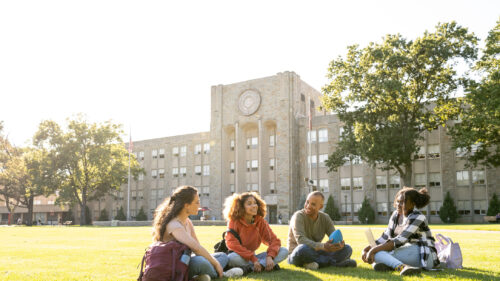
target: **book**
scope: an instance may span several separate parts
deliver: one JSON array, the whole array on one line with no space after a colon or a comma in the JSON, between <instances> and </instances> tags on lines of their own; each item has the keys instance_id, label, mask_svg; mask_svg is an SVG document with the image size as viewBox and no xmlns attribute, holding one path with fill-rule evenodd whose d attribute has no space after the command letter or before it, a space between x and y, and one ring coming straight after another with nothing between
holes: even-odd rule
<instances>
[{"instance_id":1,"label":"book","mask_svg":"<svg viewBox=\"0 0 500 281\"><path fill-rule=\"evenodd\" d=\"M371 230L372 229L368 228L365 231L365 235L367 239L369 244L371 247L375 247L376 245L376 243Z\"/></svg>"}]
</instances>

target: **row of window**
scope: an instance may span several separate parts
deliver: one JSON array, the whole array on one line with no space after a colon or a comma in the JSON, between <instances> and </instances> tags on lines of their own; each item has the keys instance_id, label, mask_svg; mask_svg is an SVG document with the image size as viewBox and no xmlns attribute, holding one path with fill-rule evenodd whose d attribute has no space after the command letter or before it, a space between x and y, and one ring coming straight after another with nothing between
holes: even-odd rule
<instances>
[{"instance_id":1,"label":"row of window","mask_svg":"<svg viewBox=\"0 0 500 281\"><path fill-rule=\"evenodd\" d=\"M202 147L202 144L196 144L194 147L194 153L195 155L202 154L202 151L205 155L210 153L210 143L204 143ZM183 146L177 147L173 147L172 150L172 155L175 156L185 157L187 154L187 146ZM165 149L161 148L159 149L154 149L151 151L151 155L153 159L161 158L165 158ZM140 160L144 160L144 151L140 151L137 153L133 153L139 161Z\"/></svg>"},{"instance_id":2,"label":"row of window","mask_svg":"<svg viewBox=\"0 0 500 281\"><path fill-rule=\"evenodd\" d=\"M195 175L199 175L208 176L210 175L210 166L208 165L197 165L195 166L194 167L194 171ZM172 177L186 177L187 175L187 168L185 167L175 167L173 168L172 169ZM151 169L151 174L152 178L165 178L165 169L153 169L152 171ZM143 180L145 175L141 174L139 176L139 180Z\"/></svg>"},{"instance_id":3,"label":"row of window","mask_svg":"<svg viewBox=\"0 0 500 281\"><path fill-rule=\"evenodd\" d=\"M253 171L258 171L258 169L259 165L258 160L247 160L246 162L247 170L248 172ZM270 170L274 170L275 164L275 160L276 159L273 158L269 159L269 166ZM235 163L236 162L232 161L230 163L230 173L234 173L235 171Z\"/></svg>"},{"instance_id":4,"label":"row of window","mask_svg":"<svg viewBox=\"0 0 500 281\"><path fill-rule=\"evenodd\" d=\"M246 139L246 148L249 149L256 149L258 146L258 137L250 137ZM274 148L276 140L275 135L270 135L269 138L269 146ZM234 151L235 147L235 140L233 139L231 140L230 141L230 150L233 151Z\"/></svg>"},{"instance_id":5,"label":"row of window","mask_svg":"<svg viewBox=\"0 0 500 281\"><path fill-rule=\"evenodd\" d=\"M256 183L247 183L247 191L259 191L259 185ZM275 184L274 182L270 182L269 185L269 189L271 194L275 194L276 192ZM230 184L230 191L232 194L236 192L234 184Z\"/></svg>"}]
</instances>

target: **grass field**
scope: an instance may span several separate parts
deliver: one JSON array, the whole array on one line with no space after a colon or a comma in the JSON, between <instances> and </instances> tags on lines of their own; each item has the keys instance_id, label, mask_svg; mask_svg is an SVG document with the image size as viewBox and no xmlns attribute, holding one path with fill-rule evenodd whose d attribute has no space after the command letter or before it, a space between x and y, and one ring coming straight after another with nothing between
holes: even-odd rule
<instances>
[{"instance_id":1,"label":"grass field","mask_svg":"<svg viewBox=\"0 0 500 281\"><path fill-rule=\"evenodd\" d=\"M42 226L38 227L0 227L0 240L3 244L0 248L0 280L135 280L138 275L137 267L147 246L151 240L151 227L59 227ZM361 250L366 244L363 232L364 226L337 226L342 230L346 243L351 245L354 250L352 258L357 260L358 268L351 269L329 268L313 271L308 271L288 265L286 261L281 264L282 270L270 273L250 274L241 280L403 280L500 280L500 234L498 225L469 225L451 226L455 229L475 229L483 231L461 231L445 230L450 226L434 224L433 229L444 229L440 233L451 237L455 242L459 242L464 256L464 270L447 270L440 272L425 272L419 277L401 277L395 273L374 272L369 265L362 263L360 258ZM219 226L198 226L195 230L204 247L212 252L214 243L219 240L225 227ZM288 230L286 226L272 225L273 229L285 245ZM374 234L378 235L381 231L377 228L385 226L374 225Z\"/></svg>"}]
</instances>

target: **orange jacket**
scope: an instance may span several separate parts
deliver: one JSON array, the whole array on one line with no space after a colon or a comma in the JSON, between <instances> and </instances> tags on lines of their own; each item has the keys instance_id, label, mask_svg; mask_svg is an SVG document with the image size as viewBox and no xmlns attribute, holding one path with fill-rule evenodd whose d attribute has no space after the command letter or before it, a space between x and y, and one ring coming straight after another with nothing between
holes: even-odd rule
<instances>
[{"instance_id":1,"label":"orange jacket","mask_svg":"<svg viewBox=\"0 0 500 281\"><path fill-rule=\"evenodd\" d=\"M255 216L253 224L248 224L243 218L237 221L230 220L228 224L228 228L234 229L240 236L242 243L240 244L238 240L230 233L227 233L225 237L227 247L239 255L246 260L254 262L258 260L256 257L255 252L259 247L263 243L268 246L267 255L275 258L281 246L281 242L273 232L266 220L260 216Z\"/></svg>"}]
</instances>

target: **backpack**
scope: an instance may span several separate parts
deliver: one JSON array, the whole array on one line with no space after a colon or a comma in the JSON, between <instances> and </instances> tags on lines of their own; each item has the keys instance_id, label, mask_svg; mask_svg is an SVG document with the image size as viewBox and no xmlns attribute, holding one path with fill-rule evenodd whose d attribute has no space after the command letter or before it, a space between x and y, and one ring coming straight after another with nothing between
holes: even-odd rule
<instances>
[{"instance_id":1,"label":"backpack","mask_svg":"<svg viewBox=\"0 0 500 281\"><path fill-rule=\"evenodd\" d=\"M229 232L235 236L241 244L241 239L238 233L233 229L228 229L222 233L222 240L218 242L214 245L214 251L217 252L222 252L228 254L232 252L228 249L226 244L225 237L226 233Z\"/></svg>"},{"instance_id":2,"label":"backpack","mask_svg":"<svg viewBox=\"0 0 500 281\"><path fill-rule=\"evenodd\" d=\"M437 251L438 257L440 262L448 268L459 269L463 268L462 264L463 260L461 250L459 244L452 241L452 239L441 234L437 234L436 237L435 247Z\"/></svg>"},{"instance_id":3,"label":"backpack","mask_svg":"<svg viewBox=\"0 0 500 281\"><path fill-rule=\"evenodd\" d=\"M185 251L190 249L185 245L176 241L163 242L159 241L153 243L146 251L142 259L140 274L137 280L140 281L162 281L175 280L188 281L188 265L181 261L181 257ZM143 272L144 263L146 264Z\"/></svg>"}]
</instances>

